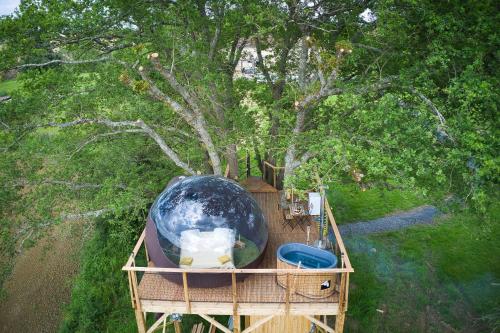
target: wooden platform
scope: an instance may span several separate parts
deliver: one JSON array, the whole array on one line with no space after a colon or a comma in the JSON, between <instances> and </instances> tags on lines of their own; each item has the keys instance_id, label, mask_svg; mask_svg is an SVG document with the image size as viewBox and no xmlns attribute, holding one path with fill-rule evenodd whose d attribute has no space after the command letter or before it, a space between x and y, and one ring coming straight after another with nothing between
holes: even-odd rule
<instances>
[{"instance_id":1,"label":"wooden platform","mask_svg":"<svg viewBox=\"0 0 500 333\"><path fill-rule=\"evenodd\" d=\"M274 193L278 192L277 189L270 185L264 182L261 178L257 177L250 177L240 182L241 185L248 191L252 193Z\"/></svg>"},{"instance_id":2,"label":"wooden platform","mask_svg":"<svg viewBox=\"0 0 500 333\"><path fill-rule=\"evenodd\" d=\"M320 299L312 299L293 293L290 297L290 304L285 303L286 290L278 285L276 281L276 274L253 274L241 282L237 282L236 290L239 315L248 315L285 314L288 305L291 314L320 314L336 315L338 310L338 294L336 291L332 296ZM306 243L306 233L298 227L292 230L283 226L283 215L278 205L279 199L277 190L257 178L249 180L246 184L263 211L268 223L269 238L266 252L259 268L276 268L276 250L283 243L295 242ZM184 295L183 286L173 283L156 273L144 273L138 289L143 311L156 312L187 313ZM195 288L189 287L189 298L191 302L191 313L229 314L233 314L233 294L231 286L216 288ZM311 227L311 239L317 239L317 228Z\"/></svg>"}]
</instances>

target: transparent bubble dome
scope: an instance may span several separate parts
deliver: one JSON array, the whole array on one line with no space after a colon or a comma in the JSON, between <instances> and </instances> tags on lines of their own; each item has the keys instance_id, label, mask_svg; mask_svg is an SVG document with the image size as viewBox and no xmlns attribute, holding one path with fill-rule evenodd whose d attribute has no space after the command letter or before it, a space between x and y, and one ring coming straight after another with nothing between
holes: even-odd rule
<instances>
[{"instance_id":1,"label":"transparent bubble dome","mask_svg":"<svg viewBox=\"0 0 500 333\"><path fill-rule=\"evenodd\" d=\"M259 257L265 249L268 238L267 225L263 214L257 203L247 191L237 183L224 177L214 176L193 176L179 179L164 190L158 197L152 206L150 212L150 217L156 227L158 241L166 257L175 264L182 266L183 262L180 258L187 258L191 261L183 264L195 267L244 267L251 263Z\"/></svg>"}]
</instances>

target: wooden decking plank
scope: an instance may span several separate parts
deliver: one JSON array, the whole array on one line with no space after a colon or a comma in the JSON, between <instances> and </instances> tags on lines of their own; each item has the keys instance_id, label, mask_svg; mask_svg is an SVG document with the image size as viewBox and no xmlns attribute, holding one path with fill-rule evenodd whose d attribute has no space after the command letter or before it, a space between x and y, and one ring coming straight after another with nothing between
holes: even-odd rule
<instances>
[{"instance_id":1,"label":"wooden decking plank","mask_svg":"<svg viewBox=\"0 0 500 333\"><path fill-rule=\"evenodd\" d=\"M257 177L250 177L240 182L241 185L248 191L252 193L276 193L277 189L263 181L261 178Z\"/></svg>"}]
</instances>

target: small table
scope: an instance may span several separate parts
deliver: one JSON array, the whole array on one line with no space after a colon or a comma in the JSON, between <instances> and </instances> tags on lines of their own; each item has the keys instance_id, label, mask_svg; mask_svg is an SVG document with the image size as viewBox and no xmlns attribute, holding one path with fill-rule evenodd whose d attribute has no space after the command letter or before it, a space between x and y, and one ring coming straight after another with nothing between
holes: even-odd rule
<instances>
[{"instance_id":1,"label":"small table","mask_svg":"<svg viewBox=\"0 0 500 333\"><path fill-rule=\"evenodd\" d=\"M291 203L289 210L289 214L294 224L290 223L288 224L293 228L298 225L303 231L306 231L305 227L309 225L310 223L310 216L308 212L307 207L308 206L303 203L299 202L295 203Z\"/></svg>"}]
</instances>

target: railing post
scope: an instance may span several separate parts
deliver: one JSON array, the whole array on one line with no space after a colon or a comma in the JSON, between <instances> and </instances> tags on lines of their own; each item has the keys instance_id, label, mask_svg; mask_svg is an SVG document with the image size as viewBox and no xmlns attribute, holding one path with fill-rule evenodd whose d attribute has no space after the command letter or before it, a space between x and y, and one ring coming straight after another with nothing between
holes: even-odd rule
<instances>
[{"instance_id":1,"label":"railing post","mask_svg":"<svg viewBox=\"0 0 500 333\"><path fill-rule=\"evenodd\" d=\"M233 332L236 333L240 333L240 318L238 314L238 305L237 292L236 273L232 271L231 275L232 279L232 287L233 307Z\"/></svg>"},{"instance_id":2,"label":"railing post","mask_svg":"<svg viewBox=\"0 0 500 333\"><path fill-rule=\"evenodd\" d=\"M146 331L146 326L144 313L143 313L141 304L138 291L137 272L135 271L130 271L130 278L132 285L132 289L134 296L134 301L133 303L135 315L139 333L145 333ZM133 260L131 265L135 266L135 260Z\"/></svg>"},{"instance_id":3,"label":"railing post","mask_svg":"<svg viewBox=\"0 0 500 333\"><path fill-rule=\"evenodd\" d=\"M341 275L340 287L339 302L338 314L337 314L335 322L335 332L338 333L342 333L343 331L345 316L345 308L346 286L347 274L349 273L342 272Z\"/></svg>"},{"instance_id":4,"label":"railing post","mask_svg":"<svg viewBox=\"0 0 500 333\"><path fill-rule=\"evenodd\" d=\"M182 273L183 283L184 296L187 310L187 313L191 313L191 307L189 297L188 285L187 278L187 274L184 270Z\"/></svg>"},{"instance_id":5,"label":"railing post","mask_svg":"<svg viewBox=\"0 0 500 333\"><path fill-rule=\"evenodd\" d=\"M276 187L277 178L276 174L276 170L273 166L272 171L273 169L273 187L277 188Z\"/></svg>"}]
</instances>

